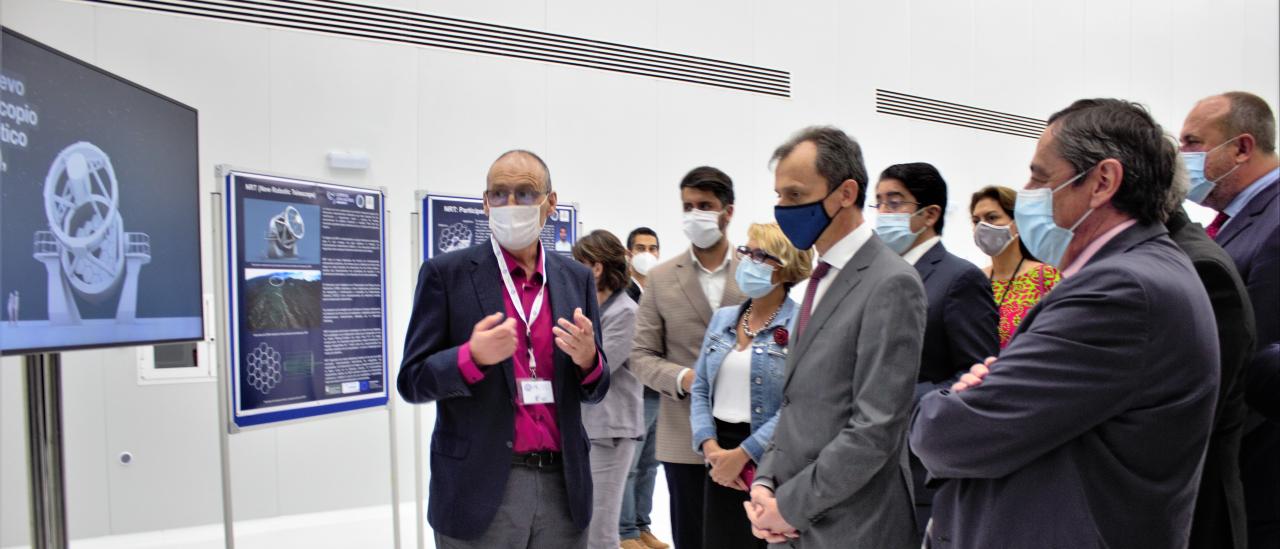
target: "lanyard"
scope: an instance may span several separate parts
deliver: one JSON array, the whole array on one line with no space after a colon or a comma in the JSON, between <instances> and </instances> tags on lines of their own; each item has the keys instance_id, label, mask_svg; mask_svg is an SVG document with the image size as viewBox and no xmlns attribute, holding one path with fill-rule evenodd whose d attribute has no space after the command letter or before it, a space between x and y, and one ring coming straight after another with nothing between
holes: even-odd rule
<instances>
[{"instance_id":1,"label":"lanyard","mask_svg":"<svg viewBox=\"0 0 1280 549\"><path fill-rule=\"evenodd\" d=\"M1017 274L1021 266L1025 260L1025 255L1019 262L1015 268L1014 274L1009 279L1005 290L1002 294L998 304L998 308L1002 308L1006 299L1013 288L1014 281L1017 277Z\"/></svg>"},{"instance_id":2,"label":"lanyard","mask_svg":"<svg viewBox=\"0 0 1280 549\"><path fill-rule=\"evenodd\" d=\"M535 297L532 307L531 316L526 316L523 307L523 302L515 288L514 283L499 245L495 240L491 240L492 247L498 264L504 285L510 299L519 317L525 325L525 340L528 353L530 371L533 378L537 380L536 363L532 342L531 332L532 324L537 318L541 311L546 287L545 270L545 257L542 250L539 250L539 265L544 277L543 283Z\"/></svg>"}]
</instances>

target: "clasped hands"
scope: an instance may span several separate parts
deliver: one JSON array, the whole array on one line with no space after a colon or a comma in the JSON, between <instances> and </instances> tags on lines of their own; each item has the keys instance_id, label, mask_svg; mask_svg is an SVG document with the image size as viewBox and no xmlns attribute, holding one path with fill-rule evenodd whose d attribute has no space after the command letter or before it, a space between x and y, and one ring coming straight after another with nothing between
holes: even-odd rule
<instances>
[{"instance_id":1,"label":"clasped hands","mask_svg":"<svg viewBox=\"0 0 1280 549\"><path fill-rule=\"evenodd\" d=\"M765 486L757 484L750 488L751 500L743 503L748 518L752 525L752 532L754 536L770 543L782 543L790 539L799 538L799 532L786 521L779 512L777 501L772 490Z\"/></svg>"},{"instance_id":2,"label":"clasped hands","mask_svg":"<svg viewBox=\"0 0 1280 549\"><path fill-rule=\"evenodd\" d=\"M476 364L485 366L495 364L512 356L517 348L517 341L516 319L508 317L503 321L504 313L499 312L485 317L474 326L470 341L471 358ZM575 308L573 322L563 318L557 320L557 325L552 329L556 346L566 353L583 372L589 372L597 363L597 351L593 325L590 319L583 314L581 308Z\"/></svg>"},{"instance_id":3,"label":"clasped hands","mask_svg":"<svg viewBox=\"0 0 1280 549\"><path fill-rule=\"evenodd\" d=\"M709 475L713 481L724 487L746 492L749 488L741 477L742 471L751 458L741 446L727 450L723 449L714 439L703 442L702 448L706 461L711 467Z\"/></svg>"}]
</instances>

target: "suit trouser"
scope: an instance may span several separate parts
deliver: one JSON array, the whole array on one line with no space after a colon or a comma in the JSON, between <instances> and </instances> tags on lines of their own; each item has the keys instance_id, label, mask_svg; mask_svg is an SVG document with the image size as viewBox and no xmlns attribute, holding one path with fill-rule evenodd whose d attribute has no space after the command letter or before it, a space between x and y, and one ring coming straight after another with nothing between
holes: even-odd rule
<instances>
[{"instance_id":1,"label":"suit trouser","mask_svg":"<svg viewBox=\"0 0 1280 549\"><path fill-rule=\"evenodd\" d=\"M1247 427L1241 446L1241 478L1245 494L1245 507L1248 518L1248 547L1253 548L1280 548L1280 420L1263 420L1251 428ZM1257 415L1252 411L1249 416L1256 421Z\"/></svg>"},{"instance_id":2,"label":"suit trouser","mask_svg":"<svg viewBox=\"0 0 1280 549\"><path fill-rule=\"evenodd\" d=\"M473 540L461 540L436 533L436 547L442 549L586 549L587 532L574 526L570 514L563 470L559 467L539 469L513 464L504 491L504 496L496 515L482 536Z\"/></svg>"},{"instance_id":3,"label":"suit trouser","mask_svg":"<svg viewBox=\"0 0 1280 549\"><path fill-rule=\"evenodd\" d=\"M617 549L620 543L618 525L627 476L631 468L634 452L639 442L630 438L592 438L591 443L590 459L593 490L593 510L592 519L588 529L588 548L593 549Z\"/></svg>"},{"instance_id":4,"label":"suit trouser","mask_svg":"<svg viewBox=\"0 0 1280 549\"><path fill-rule=\"evenodd\" d=\"M704 497L704 479L708 475L703 464L682 464L663 462L663 466L670 496L670 508L674 549L702 549Z\"/></svg>"}]
</instances>

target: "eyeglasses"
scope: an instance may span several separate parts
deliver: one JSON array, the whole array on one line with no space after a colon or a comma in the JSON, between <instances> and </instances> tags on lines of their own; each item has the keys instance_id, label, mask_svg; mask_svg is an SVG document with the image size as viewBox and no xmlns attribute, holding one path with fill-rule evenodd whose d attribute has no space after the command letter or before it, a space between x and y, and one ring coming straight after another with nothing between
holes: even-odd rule
<instances>
[{"instance_id":1,"label":"eyeglasses","mask_svg":"<svg viewBox=\"0 0 1280 549\"><path fill-rule=\"evenodd\" d=\"M907 205L914 205L919 207L921 203L892 198L878 204L872 204L870 207L880 211L893 212L897 212Z\"/></svg>"},{"instance_id":2,"label":"eyeglasses","mask_svg":"<svg viewBox=\"0 0 1280 549\"><path fill-rule=\"evenodd\" d=\"M518 205L534 205L541 202L541 198L547 194L547 193L529 186L523 186L514 190L504 189L494 189L485 191L484 196L489 206L494 207L499 207L509 205L511 196L514 196L514 203Z\"/></svg>"},{"instance_id":3,"label":"eyeglasses","mask_svg":"<svg viewBox=\"0 0 1280 549\"><path fill-rule=\"evenodd\" d=\"M748 259L754 263L762 264L767 261L771 261L775 263L779 266L785 266L785 262L781 259L761 249L752 248L745 246L738 246L735 251L738 259L743 260Z\"/></svg>"}]
</instances>

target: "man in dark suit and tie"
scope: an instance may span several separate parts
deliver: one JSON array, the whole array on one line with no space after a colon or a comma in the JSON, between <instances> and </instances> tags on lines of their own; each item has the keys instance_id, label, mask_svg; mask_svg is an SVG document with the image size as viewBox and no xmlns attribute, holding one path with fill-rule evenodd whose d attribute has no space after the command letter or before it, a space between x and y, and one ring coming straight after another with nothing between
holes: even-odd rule
<instances>
[{"instance_id":1,"label":"man in dark suit and tie","mask_svg":"<svg viewBox=\"0 0 1280 549\"><path fill-rule=\"evenodd\" d=\"M1015 211L1020 236L1034 256L1063 270L1064 279L1025 317L1010 345L998 356L977 364L949 389L931 392L921 399L910 432L910 445L938 486L928 541L933 547L1186 547L1201 468L1210 433L1219 380L1218 349L1213 308L1191 262L1170 239L1163 224L1178 155L1162 129L1140 105L1113 99L1080 100L1050 117L1032 160L1030 180L1019 194Z\"/></svg>"},{"instance_id":2,"label":"man in dark suit and tie","mask_svg":"<svg viewBox=\"0 0 1280 549\"><path fill-rule=\"evenodd\" d=\"M580 404L600 402L610 382L601 354L596 294L591 270L544 248L538 238L544 223L555 212L556 198L546 164L532 152L517 150L500 155L488 172L484 203L493 239L480 245L436 257L421 266L397 389L409 403L437 402L437 418L431 441L431 474L428 517L440 548L584 548L593 501L587 442L584 438Z\"/></svg>"},{"instance_id":3,"label":"man in dark suit and tie","mask_svg":"<svg viewBox=\"0 0 1280 549\"><path fill-rule=\"evenodd\" d=\"M916 400L932 390L948 387L972 365L999 352L998 322L999 312L991 292L990 281L976 265L948 252L941 241L947 203L947 188L945 180L933 165L918 162L890 166L883 171L876 186L877 234L919 273L925 288L928 308L920 368L915 393ZM931 506L934 490L926 485L926 471L915 455L911 455L916 524L921 537L931 514Z\"/></svg>"},{"instance_id":4,"label":"man in dark suit and tie","mask_svg":"<svg viewBox=\"0 0 1280 549\"><path fill-rule=\"evenodd\" d=\"M1180 138L1191 176L1191 199L1219 212L1206 231L1231 256L1248 289L1256 321L1257 343L1245 372L1245 398L1250 410L1240 451L1242 481L1249 524L1250 547L1280 547L1280 397L1280 306L1280 184L1280 161L1277 157L1275 114L1263 99L1247 92L1230 92L1201 100L1186 117Z\"/></svg>"}]
</instances>

